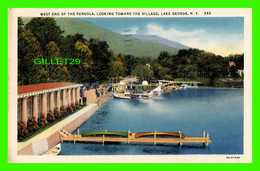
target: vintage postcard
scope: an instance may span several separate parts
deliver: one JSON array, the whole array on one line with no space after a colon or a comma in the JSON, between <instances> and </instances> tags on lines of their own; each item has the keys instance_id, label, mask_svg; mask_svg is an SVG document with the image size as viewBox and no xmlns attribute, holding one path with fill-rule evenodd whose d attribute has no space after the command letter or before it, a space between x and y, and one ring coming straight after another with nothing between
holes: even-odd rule
<instances>
[{"instance_id":1,"label":"vintage postcard","mask_svg":"<svg viewBox=\"0 0 260 171\"><path fill-rule=\"evenodd\" d=\"M252 20L252 10L248 8L203 9L197 8L125 8L51 9L26 8L22 9L9 9L9 109L8 118L9 162L14 163L115 163L252 163Z\"/></svg>"}]
</instances>

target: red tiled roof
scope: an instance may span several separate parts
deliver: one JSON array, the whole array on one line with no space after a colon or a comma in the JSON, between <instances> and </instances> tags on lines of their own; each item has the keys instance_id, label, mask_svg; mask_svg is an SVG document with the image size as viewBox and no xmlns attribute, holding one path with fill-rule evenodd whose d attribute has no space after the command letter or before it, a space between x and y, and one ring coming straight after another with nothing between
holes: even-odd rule
<instances>
[{"instance_id":1,"label":"red tiled roof","mask_svg":"<svg viewBox=\"0 0 260 171\"><path fill-rule=\"evenodd\" d=\"M36 84L32 85L18 86L18 94L26 93L31 92L38 91L42 90L55 88L68 86L72 85L76 85L75 83L65 82L56 82L52 83L48 83Z\"/></svg>"}]
</instances>

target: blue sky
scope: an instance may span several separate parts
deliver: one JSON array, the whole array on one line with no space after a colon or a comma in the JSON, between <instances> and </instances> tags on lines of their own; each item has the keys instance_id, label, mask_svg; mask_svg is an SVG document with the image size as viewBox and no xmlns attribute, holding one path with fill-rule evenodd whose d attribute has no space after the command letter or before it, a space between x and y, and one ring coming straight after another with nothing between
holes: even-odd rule
<instances>
[{"instance_id":1,"label":"blue sky","mask_svg":"<svg viewBox=\"0 0 260 171\"><path fill-rule=\"evenodd\" d=\"M244 17L223 17L219 18L215 17L211 17L209 18L80 18L90 22L101 28L104 28L120 34L148 34L157 35L161 37L166 38L170 40L176 41L188 46L201 49L221 55L226 56L230 54L239 53L243 53L244 33Z\"/></svg>"}]
</instances>

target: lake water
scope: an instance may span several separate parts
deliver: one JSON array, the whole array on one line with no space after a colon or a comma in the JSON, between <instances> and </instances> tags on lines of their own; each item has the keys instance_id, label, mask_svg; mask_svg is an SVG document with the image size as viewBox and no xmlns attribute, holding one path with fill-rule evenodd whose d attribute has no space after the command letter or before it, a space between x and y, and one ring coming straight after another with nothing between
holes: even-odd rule
<instances>
[{"instance_id":1,"label":"lake water","mask_svg":"<svg viewBox=\"0 0 260 171\"><path fill-rule=\"evenodd\" d=\"M168 94L163 94L157 97L148 100L140 99L131 100L125 99L113 99L107 103L101 108L88 120L80 126L80 133L87 131L105 131L103 130L126 132L130 129L131 132L150 132L154 131L177 132L179 129L185 136L190 137L202 136L203 129L208 133L212 141L205 149L202 144L194 145L183 145L181 148L176 145L166 145L140 144L125 144L127 143L114 144L90 143L92 144L80 143L62 143L62 150L60 155L148 155L177 154L243 154L243 93L243 89L216 89L200 88L198 89L187 89L174 91Z\"/></svg>"}]
</instances>

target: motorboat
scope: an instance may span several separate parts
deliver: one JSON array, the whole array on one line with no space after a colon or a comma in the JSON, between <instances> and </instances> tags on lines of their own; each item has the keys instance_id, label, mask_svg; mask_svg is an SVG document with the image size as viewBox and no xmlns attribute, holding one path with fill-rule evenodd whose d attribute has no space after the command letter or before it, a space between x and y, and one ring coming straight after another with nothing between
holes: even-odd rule
<instances>
[{"instance_id":1,"label":"motorboat","mask_svg":"<svg viewBox=\"0 0 260 171\"><path fill-rule=\"evenodd\" d=\"M115 93L113 94L115 98L126 99L131 99L131 93L129 92L126 92L122 93Z\"/></svg>"},{"instance_id":2,"label":"motorboat","mask_svg":"<svg viewBox=\"0 0 260 171\"><path fill-rule=\"evenodd\" d=\"M162 90L161 91L161 86L159 86L157 87L151 91L150 92L146 91L142 91L138 92L136 91L132 92L116 93L113 94L115 98L124 99L133 99L137 98L142 99L150 99L148 98L160 95Z\"/></svg>"},{"instance_id":3,"label":"motorboat","mask_svg":"<svg viewBox=\"0 0 260 171\"><path fill-rule=\"evenodd\" d=\"M181 89L185 89L189 87L188 86L187 84L181 84L179 88Z\"/></svg>"}]
</instances>

